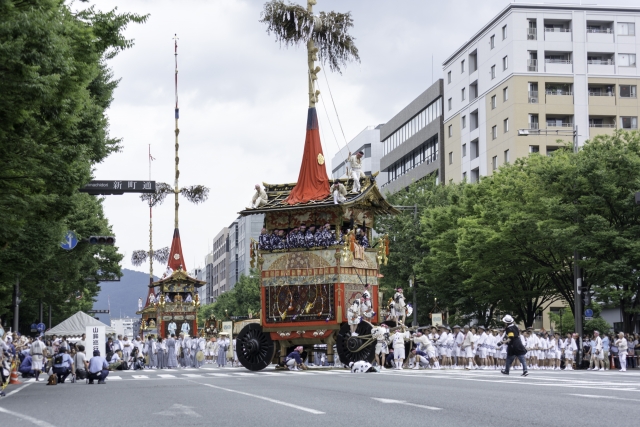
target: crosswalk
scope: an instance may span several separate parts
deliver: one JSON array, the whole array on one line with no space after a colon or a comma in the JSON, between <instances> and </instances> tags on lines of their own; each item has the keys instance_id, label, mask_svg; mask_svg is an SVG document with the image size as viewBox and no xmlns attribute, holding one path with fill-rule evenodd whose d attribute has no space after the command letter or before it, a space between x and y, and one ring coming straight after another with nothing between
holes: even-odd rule
<instances>
[{"instance_id":1,"label":"crosswalk","mask_svg":"<svg viewBox=\"0 0 640 427\"><path fill-rule=\"evenodd\" d=\"M269 368L261 371L253 372L241 367L237 368L220 368L204 367L200 369L171 369L117 372L111 372L106 381L125 381L176 380L210 379L271 378L322 376L341 376L348 375L354 379L362 379L380 377L390 378L397 376L408 378L412 378L416 381L442 380L499 383L539 387L602 390L625 391L640 391L640 371L632 371L625 373L614 371L598 372L574 371L570 372L554 371L532 371L527 378L520 377L521 371L512 371L511 376L504 376L498 371L430 370L384 370L378 373L352 375L350 371L345 369L333 369L319 368L302 371L274 370ZM24 383L35 382L32 378L24 381Z\"/></svg>"}]
</instances>

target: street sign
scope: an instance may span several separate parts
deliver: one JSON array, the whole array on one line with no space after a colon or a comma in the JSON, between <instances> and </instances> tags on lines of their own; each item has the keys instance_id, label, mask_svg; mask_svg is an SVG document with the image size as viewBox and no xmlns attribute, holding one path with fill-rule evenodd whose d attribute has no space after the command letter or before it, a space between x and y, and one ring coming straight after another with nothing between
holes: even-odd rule
<instances>
[{"instance_id":1,"label":"street sign","mask_svg":"<svg viewBox=\"0 0 640 427\"><path fill-rule=\"evenodd\" d=\"M43 323L39 323L36 327L37 331L40 332L44 332L46 328L46 325Z\"/></svg>"},{"instance_id":2,"label":"street sign","mask_svg":"<svg viewBox=\"0 0 640 427\"><path fill-rule=\"evenodd\" d=\"M593 316L593 310L591 309L586 309L584 313L585 317L592 318Z\"/></svg>"},{"instance_id":3,"label":"street sign","mask_svg":"<svg viewBox=\"0 0 640 427\"><path fill-rule=\"evenodd\" d=\"M34 322L34 324L31 324L30 330L32 331L30 332L37 332L37 326Z\"/></svg>"},{"instance_id":4,"label":"street sign","mask_svg":"<svg viewBox=\"0 0 640 427\"><path fill-rule=\"evenodd\" d=\"M110 314L110 310L106 309L108 310L89 310L88 309L87 314Z\"/></svg>"},{"instance_id":5,"label":"street sign","mask_svg":"<svg viewBox=\"0 0 640 427\"><path fill-rule=\"evenodd\" d=\"M125 193L155 193L156 189L156 181L135 181L113 180L92 180L78 191L83 192L93 195L121 195Z\"/></svg>"},{"instance_id":6,"label":"street sign","mask_svg":"<svg viewBox=\"0 0 640 427\"><path fill-rule=\"evenodd\" d=\"M585 317L585 321L588 321L593 319L593 317Z\"/></svg>"},{"instance_id":7,"label":"street sign","mask_svg":"<svg viewBox=\"0 0 640 427\"><path fill-rule=\"evenodd\" d=\"M72 250L78 244L78 240L77 236L74 231L68 230L65 236L65 240L61 243L61 248L67 250Z\"/></svg>"}]
</instances>

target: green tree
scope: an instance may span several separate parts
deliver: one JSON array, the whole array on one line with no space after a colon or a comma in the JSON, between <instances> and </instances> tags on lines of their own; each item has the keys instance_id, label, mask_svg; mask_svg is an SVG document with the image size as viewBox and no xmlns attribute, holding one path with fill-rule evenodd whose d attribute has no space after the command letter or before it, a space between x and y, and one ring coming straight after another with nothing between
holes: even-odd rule
<instances>
[{"instance_id":1,"label":"green tree","mask_svg":"<svg viewBox=\"0 0 640 427\"><path fill-rule=\"evenodd\" d=\"M249 310L254 314L254 319L261 308L261 301L260 282L258 273L253 269L249 276L241 275L233 289L220 295L215 303L211 304L211 309L217 319L225 319L228 317L239 317L248 316Z\"/></svg>"},{"instance_id":2,"label":"green tree","mask_svg":"<svg viewBox=\"0 0 640 427\"><path fill-rule=\"evenodd\" d=\"M5 0L0 3L0 159L0 261L5 268L0 273L0 316L6 319L11 310L11 294L16 277L20 278L22 293L21 316L22 324L29 324L36 318L38 302L42 300L54 306L54 322L74 310L89 308L98 289L97 284L84 281L85 277L94 276L101 271L119 274L120 257L115 248L92 248L81 245L69 253L60 249L59 244L67 229L76 230L82 238L94 233L109 234L110 230L99 199L77 193L78 189L91 179L92 167L120 148L120 140L109 136L106 112L117 84L106 61L134 43L122 35L129 23L143 23L147 17L133 14L103 13L91 7L75 14L65 2L57 0L37 0L29 1Z\"/></svg>"}]
</instances>

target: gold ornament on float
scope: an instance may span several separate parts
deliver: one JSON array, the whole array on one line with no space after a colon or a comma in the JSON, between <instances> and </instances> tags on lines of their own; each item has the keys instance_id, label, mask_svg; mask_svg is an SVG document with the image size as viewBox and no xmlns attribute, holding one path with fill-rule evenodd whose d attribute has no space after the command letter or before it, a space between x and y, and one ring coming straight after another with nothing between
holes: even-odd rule
<instances>
[{"instance_id":1,"label":"gold ornament on float","mask_svg":"<svg viewBox=\"0 0 640 427\"><path fill-rule=\"evenodd\" d=\"M325 163L325 159L322 153L319 153L317 159L317 161L319 165L323 165Z\"/></svg>"}]
</instances>

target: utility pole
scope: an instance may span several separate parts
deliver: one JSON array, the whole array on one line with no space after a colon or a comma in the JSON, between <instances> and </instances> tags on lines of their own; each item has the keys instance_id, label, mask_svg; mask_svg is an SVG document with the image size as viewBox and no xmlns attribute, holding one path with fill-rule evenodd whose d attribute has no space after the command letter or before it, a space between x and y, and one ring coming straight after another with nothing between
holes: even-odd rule
<instances>
[{"instance_id":1,"label":"utility pole","mask_svg":"<svg viewBox=\"0 0 640 427\"><path fill-rule=\"evenodd\" d=\"M583 331L583 317L582 282L581 270L578 264L580 257L577 248L574 252L574 315L575 331L578 335L577 344L578 348L577 355L578 359L576 365L577 369L581 368L583 357L583 347L582 343ZM573 142L574 153L577 154L579 149L578 144L578 129L576 125L573 132L574 141ZM576 216L576 222L578 222L578 218Z\"/></svg>"},{"instance_id":2,"label":"utility pole","mask_svg":"<svg viewBox=\"0 0 640 427\"><path fill-rule=\"evenodd\" d=\"M19 295L20 297L19 286L19 275L16 275L16 280L14 288L14 319L13 328L14 332L18 333L19 321L19 305L21 301L20 300Z\"/></svg>"}]
</instances>

